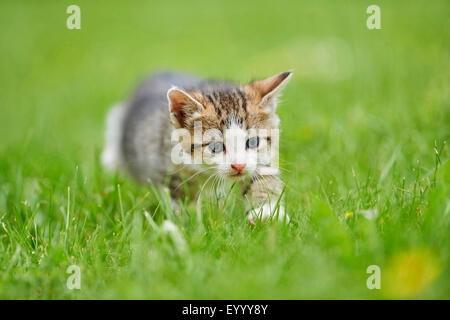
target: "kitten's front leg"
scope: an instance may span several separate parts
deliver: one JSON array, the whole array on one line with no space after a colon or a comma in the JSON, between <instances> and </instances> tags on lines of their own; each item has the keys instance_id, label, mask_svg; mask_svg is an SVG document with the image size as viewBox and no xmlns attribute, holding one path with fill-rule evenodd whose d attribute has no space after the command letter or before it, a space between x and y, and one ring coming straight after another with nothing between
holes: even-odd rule
<instances>
[{"instance_id":1,"label":"kitten's front leg","mask_svg":"<svg viewBox=\"0 0 450 320\"><path fill-rule=\"evenodd\" d=\"M279 177L274 175L267 175L256 178L252 178L250 187L251 195L251 208L248 217L249 220L252 225L257 221L265 222L268 220L275 220L289 222L290 220L289 216L285 213L283 199L280 199L282 191L282 183Z\"/></svg>"}]
</instances>

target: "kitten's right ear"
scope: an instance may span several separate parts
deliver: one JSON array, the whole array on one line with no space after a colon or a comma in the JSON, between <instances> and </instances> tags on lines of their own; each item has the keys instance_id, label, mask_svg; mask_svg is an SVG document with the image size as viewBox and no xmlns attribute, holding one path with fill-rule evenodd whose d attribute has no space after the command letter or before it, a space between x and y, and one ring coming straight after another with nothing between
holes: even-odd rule
<instances>
[{"instance_id":1,"label":"kitten's right ear","mask_svg":"<svg viewBox=\"0 0 450 320\"><path fill-rule=\"evenodd\" d=\"M245 86L246 90L252 93L255 93L259 103L263 109L269 112L274 112L276 108L277 103L277 99L283 89L292 77L292 71L288 71L273 76L263 80L258 81L254 81Z\"/></svg>"},{"instance_id":2,"label":"kitten's right ear","mask_svg":"<svg viewBox=\"0 0 450 320\"><path fill-rule=\"evenodd\" d=\"M172 87L167 93L168 100L169 106L170 119L172 124L175 128L179 128L186 127L187 121L188 120L199 114L204 111L203 105L194 98L187 92L180 89L176 87Z\"/></svg>"}]
</instances>

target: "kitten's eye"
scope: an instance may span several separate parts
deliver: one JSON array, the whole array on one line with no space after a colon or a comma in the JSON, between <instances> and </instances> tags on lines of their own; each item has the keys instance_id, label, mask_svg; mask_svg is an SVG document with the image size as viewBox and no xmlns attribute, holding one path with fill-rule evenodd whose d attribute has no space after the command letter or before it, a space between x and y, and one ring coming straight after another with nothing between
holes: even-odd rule
<instances>
[{"instance_id":1,"label":"kitten's eye","mask_svg":"<svg viewBox=\"0 0 450 320\"><path fill-rule=\"evenodd\" d=\"M259 137L253 137L249 139L248 139L246 143L246 147L250 149L251 148L257 148L259 145Z\"/></svg>"},{"instance_id":2,"label":"kitten's eye","mask_svg":"<svg viewBox=\"0 0 450 320\"><path fill-rule=\"evenodd\" d=\"M222 142L211 142L209 145L209 147L213 153L219 153L223 151L224 150L224 146Z\"/></svg>"}]
</instances>

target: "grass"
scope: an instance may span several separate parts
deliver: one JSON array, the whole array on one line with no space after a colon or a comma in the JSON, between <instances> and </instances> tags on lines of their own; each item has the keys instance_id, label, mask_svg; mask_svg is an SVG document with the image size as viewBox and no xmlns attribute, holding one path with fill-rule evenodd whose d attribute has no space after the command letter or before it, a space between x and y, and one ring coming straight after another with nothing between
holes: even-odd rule
<instances>
[{"instance_id":1,"label":"grass","mask_svg":"<svg viewBox=\"0 0 450 320\"><path fill-rule=\"evenodd\" d=\"M380 1L382 30L366 29L368 1L305 1L253 2L173 1L169 4L113 2L106 4L80 0L82 30L69 30L65 28L66 7L74 1L0 2L0 299L159 298L218 299L222 298L279 299L320 298L389 299L393 298L450 299L450 171L448 142L450 131L449 82L450 71L448 15L449 1ZM127 176L104 172L98 161L102 146L105 114L112 104L124 98L145 73L164 68L188 71L202 75L245 81L294 68L294 77L286 89L279 112L282 121L281 162L286 188L286 208L293 222L288 226L273 224L251 228L246 222L243 202L235 194L224 208L204 201L204 215L197 220L194 199L186 201L184 211L191 219L179 219L170 212L166 195L138 185ZM370 290L366 288L367 266L378 265L381 271L381 290ZM66 285L68 266L75 264L81 268L81 290L69 290ZM378 213L375 219L365 219L363 212ZM171 220L179 232L173 230L165 220Z\"/></svg>"}]
</instances>

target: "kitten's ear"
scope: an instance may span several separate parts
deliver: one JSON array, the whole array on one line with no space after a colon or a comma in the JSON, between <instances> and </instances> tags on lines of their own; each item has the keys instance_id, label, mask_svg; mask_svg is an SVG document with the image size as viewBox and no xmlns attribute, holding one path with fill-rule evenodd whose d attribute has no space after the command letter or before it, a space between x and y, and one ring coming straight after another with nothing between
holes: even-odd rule
<instances>
[{"instance_id":1,"label":"kitten's ear","mask_svg":"<svg viewBox=\"0 0 450 320\"><path fill-rule=\"evenodd\" d=\"M196 113L200 113L204 111L203 105L195 99L187 92L180 89L176 87L172 87L167 93L168 100L169 104L169 108L170 118L172 125L176 128L185 127L188 119L193 117Z\"/></svg>"},{"instance_id":2,"label":"kitten's ear","mask_svg":"<svg viewBox=\"0 0 450 320\"><path fill-rule=\"evenodd\" d=\"M245 86L245 90L251 95L255 96L259 103L262 108L269 112L274 112L276 108L277 102L277 98L282 90L290 80L292 76L292 72L288 71L273 76L263 80L259 81L254 81Z\"/></svg>"}]
</instances>

